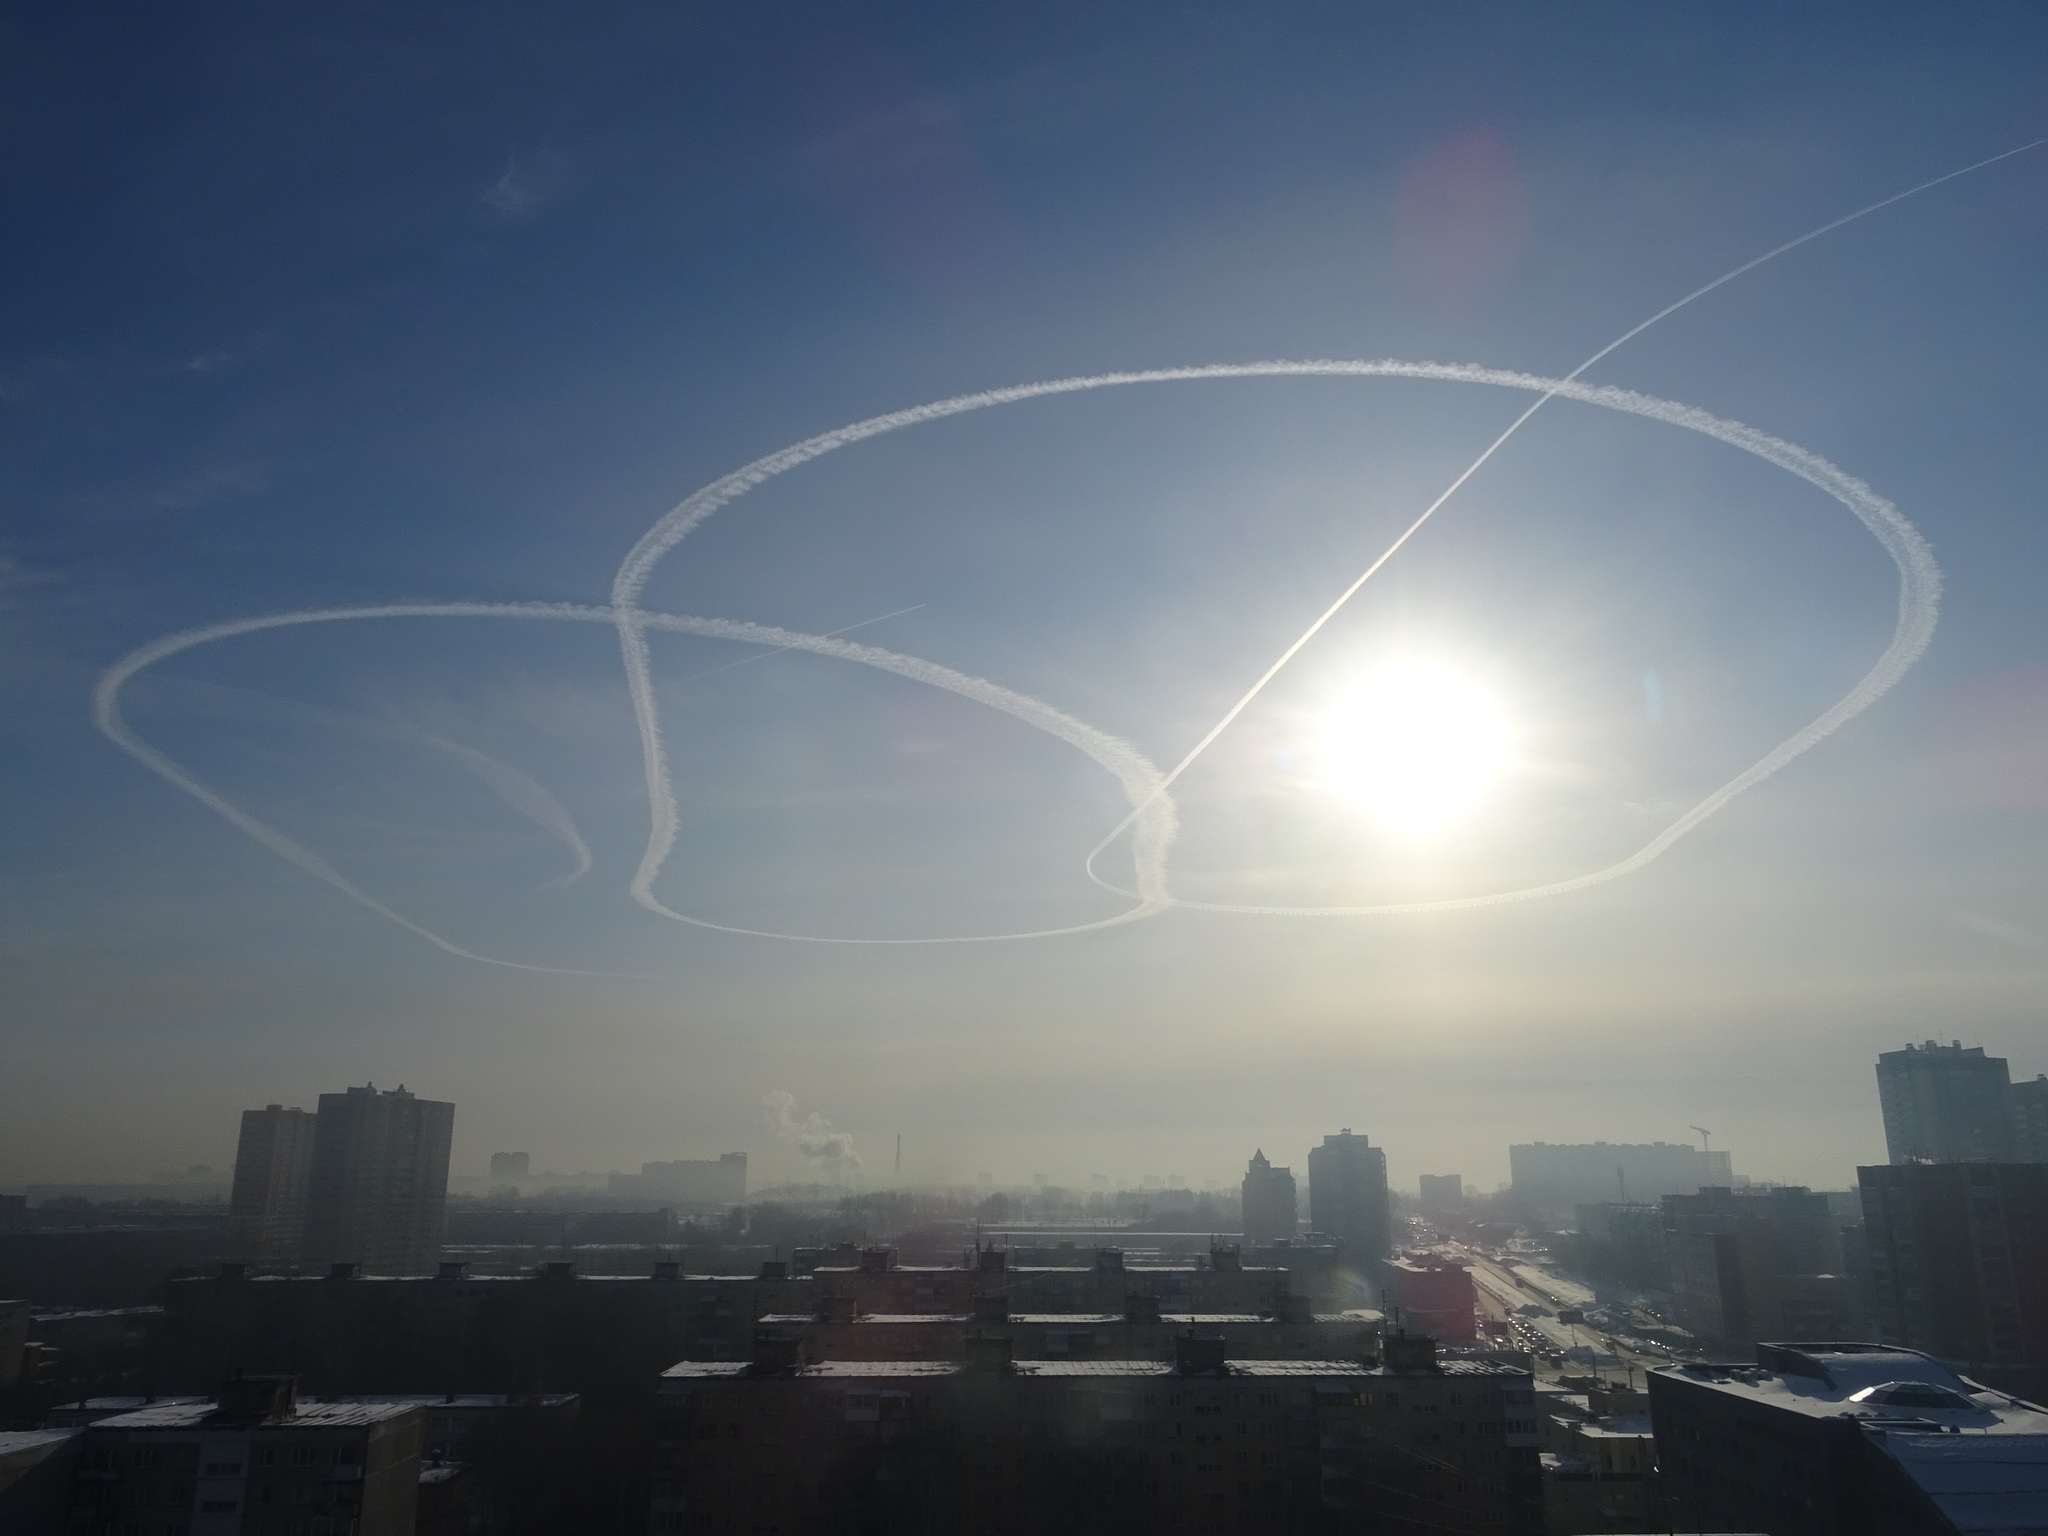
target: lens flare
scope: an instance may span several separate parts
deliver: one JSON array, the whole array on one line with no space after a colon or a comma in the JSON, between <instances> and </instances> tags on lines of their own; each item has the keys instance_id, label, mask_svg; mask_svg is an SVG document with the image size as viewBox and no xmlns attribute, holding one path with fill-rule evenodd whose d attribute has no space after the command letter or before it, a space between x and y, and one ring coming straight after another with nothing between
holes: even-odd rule
<instances>
[{"instance_id":1,"label":"lens flare","mask_svg":"<svg viewBox=\"0 0 2048 1536\"><path fill-rule=\"evenodd\" d=\"M1414 837L1433 835L1475 808L1509 768L1513 735L1508 715L1491 690L1467 672L1437 660L1403 659L1368 672L1330 712L1324 723L1321 753L1324 782L1391 834Z\"/></svg>"}]
</instances>

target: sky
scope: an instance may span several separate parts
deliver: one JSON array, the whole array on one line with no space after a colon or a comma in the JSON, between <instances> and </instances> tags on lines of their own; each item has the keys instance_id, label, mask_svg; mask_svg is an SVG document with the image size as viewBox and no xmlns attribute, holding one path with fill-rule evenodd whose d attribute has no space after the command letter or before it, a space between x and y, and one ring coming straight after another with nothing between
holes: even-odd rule
<instances>
[{"instance_id":1,"label":"sky","mask_svg":"<svg viewBox=\"0 0 2048 1536\"><path fill-rule=\"evenodd\" d=\"M1386 1145L1392 1172L1504 1182L1511 1141L1684 1141L1705 1125L1748 1176L1840 1188L1883 1152L1871 1063L1909 1039L1959 1039L2048 1072L2048 625L2042 358L2048 145L1971 171L1797 247L1660 320L1583 375L1768 436L1567 396L1544 402L1160 795L1152 789L1543 388L1391 372L1142 381L994 403L850 442L761 479L616 588L636 543L695 491L791 444L909 407L1037 381L1278 360L1404 360L1558 378L1673 300L1830 220L2048 135L2048 21L2034 5L771 4L15 7L0 14L0 904L0 1182L112 1179L231 1158L238 1110L370 1081L456 1102L456 1173L512 1148L565 1172L747 1149L758 1183L815 1172L792 1123L850 1135L870 1179L958 1180L1234 1181L1255 1146L1289 1164L1341 1126ZM1885 655L1913 665L1865 709L1627 874L1589 885L1847 696ZM122 678L114 720L94 709L111 667L163 637L260 616L405 604L582 605L580 614L381 615L253 630L174 651ZM1941 569L1933 644L1897 648L1901 571L1818 461L1907 519ZM1572 884L1515 902L1342 917L1212 909L1404 906ZM1153 853L1121 836L1086 867L1136 797Z\"/></svg>"}]
</instances>

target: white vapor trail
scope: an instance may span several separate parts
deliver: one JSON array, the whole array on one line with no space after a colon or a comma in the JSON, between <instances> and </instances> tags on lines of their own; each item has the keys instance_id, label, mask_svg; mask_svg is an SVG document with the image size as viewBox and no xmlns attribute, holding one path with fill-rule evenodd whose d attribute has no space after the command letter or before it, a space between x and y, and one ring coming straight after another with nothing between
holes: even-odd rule
<instances>
[{"instance_id":1,"label":"white vapor trail","mask_svg":"<svg viewBox=\"0 0 2048 1536\"><path fill-rule=\"evenodd\" d=\"M653 910L680 923L750 936L830 943L889 943L977 942L984 938L1043 937L1113 926L1151 915L1173 904L1163 882L1164 855L1175 831L1171 802L1154 796L1159 771L1132 746L1031 697L931 662L829 636L816 636L744 622L641 611L635 620L645 628L806 652L859 663L948 691L1016 718L1073 746L1110 772L1131 805L1148 804L1133 844L1150 856L1158 877L1142 882L1134 909L1101 921L1029 933L932 940L842 939L778 933L713 923L655 904ZM617 974L522 964L482 955L432 932L365 892L312 850L246 812L135 733L120 709L120 693L135 676L171 656L216 642L266 631L315 624L403 619L498 619L616 624L616 612L603 606L547 603L453 603L371 605L299 611L234 620L161 638L125 656L103 675L94 692L95 719L100 730L138 761L304 872L453 955L519 969L584 974Z\"/></svg>"},{"instance_id":2,"label":"white vapor trail","mask_svg":"<svg viewBox=\"0 0 2048 1536\"><path fill-rule=\"evenodd\" d=\"M544 883L548 887L563 887L580 881L593 868L593 854L567 809L546 787L526 773L471 746L431 733L419 732L419 739L457 762L493 790L514 809L563 842L572 855L573 867L566 873Z\"/></svg>"},{"instance_id":3,"label":"white vapor trail","mask_svg":"<svg viewBox=\"0 0 2048 1536\"><path fill-rule=\"evenodd\" d=\"M638 732L649 807L649 832L629 889L638 904L676 922L727 933L840 944L959 943L1076 934L1136 921L1177 905L1236 913L1358 916L1437 911L1525 900L1581 889L1639 870L1744 791L1778 770L1881 697L1926 649L1937 615L1941 577L1925 542L1897 508L1855 477L1793 443L1676 402L1579 381L1583 373L1642 332L1728 282L1829 232L1949 181L2048 143L2044 138L1936 177L1800 235L1697 288L1611 341L1561 379L1460 364L1395 361L1274 361L1121 372L1030 383L958 396L855 422L767 454L695 491L652 525L620 563L607 606L543 603L414 603L314 610L238 620L169 636L134 651L107 671L94 693L98 727L123 750L287 861L453 955L526 970L562 970L485 957L434 934L358 888L318 855L246 813L136 734L120 714L119 692L133 676L173 654L232 637L296 625L403 618L519 619L606 623L615 628ZM1898 614L1891 641L1863 677L1840 699L1625 859L1590 873L1526 889L1429 902L1349 907L1283 907L1177 902L1168 888L1166 861L1176 829L1170 787L1356 592L1544 405L1560 396L1712 436L1806 481L1842 503L1882 545L1899 571ZM656 613L639 605L659 561L710 516L767 481L833 451L901 429L1037 398L1130 385L1289 376L1406 378L1519 389L1538 396L1281 655L1175 767L1164 774L1133 746L1034 698L928 661L838 639L734 621ZM1083 862L1088 877L1136 904L1103 920L1019 933L924 939L827 938L732 927L685 914L664 904L654 888L676 845L679 817L654 690L648 633L675 632L829 656L888 671L995 708L1074 746L1114 776L1130 810ZM1136 890L1122 891L1094 874L1096 857L1128 832Z\"/></svg>"}]
</instances>

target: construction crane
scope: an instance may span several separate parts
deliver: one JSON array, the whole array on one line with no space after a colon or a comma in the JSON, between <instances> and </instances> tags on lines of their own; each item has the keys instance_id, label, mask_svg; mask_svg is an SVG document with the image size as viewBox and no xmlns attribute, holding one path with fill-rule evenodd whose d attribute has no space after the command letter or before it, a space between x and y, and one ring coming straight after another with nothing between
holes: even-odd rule
<instances>
[{"instance_id":1,"label":"construction crane","mask_svg":"<svg viewBox=\"0 0 2048 1536\"><path fill-rule=\"evenodd\" d=\"M1706 1128L1695 1125L1688 1127L1701 1136L1703 1153L1711 1151L1710 1142L1711 1132Z\"/></svg>"}]
</instances>

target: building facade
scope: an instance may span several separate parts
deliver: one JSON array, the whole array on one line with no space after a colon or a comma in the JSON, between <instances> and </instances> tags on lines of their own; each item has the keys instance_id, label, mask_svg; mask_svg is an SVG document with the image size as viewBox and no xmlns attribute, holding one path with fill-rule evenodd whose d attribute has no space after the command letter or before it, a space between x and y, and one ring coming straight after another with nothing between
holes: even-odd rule
<instances>
[{"instance_id":1,"label":"building facade","mask_svg":"<svg viewBox=\"0 0 2048 1536\"><path fill-rule=\"evenodd\" d=\"M1466 1530L1533 1536L1543 1528L1532 1382L1525 1369L1488 1360L1438 1360L1420 1339L1403 1360L1372 1368L1345 1361L1231 1361L1219 1340L1184 1337L1171 1361L1014 1362L1000 1340L988 1340L963 1362L805 1362L768 1342L749 1362L677 1364L660 1381L650 1528L655 1534L701 1530L1027 1532L1055 1529L1127 1533Z\"/></svg>"},{"instance_id":2,"label":"building facade","mask_svg":"<svg viewBox=\"0 0 2048 1536\"><path fill-rule=\"evenodd\" d=\"M2048 1388L2048 1165L1968 1162L1895 1165L1859 1168L1872 1309L1884 1343L1926 1352L1956 1369L2030 1395Z\"/></svg>"},{"instance_id":3,"label":"building facade","mask_svg":"<svg viewBox=\"0 0 2048 1536\"><path fill-rule=\"evenodd\" d=\"M1719 1346L1746 1351L1764 1338L1837 1338L1854 1331L1854 1288L1843 1274L1840 1235L1827 1197L1797 1186L1754 1192L1709 1188L1693 1194L1668 1196L1662 1201L1667 1281L1677 1323Z\"/></svg>"},{"instance_id":4,"label":"building facade","mask_svg":"<svg viewBox=\"0 0 2048 1536\"><path fill-rule=\"evenodd\" d=\"M1396 1326L1412 1334L1420 1334L1447 1344L1468 1344L1477 1341L1476 1293L1472 1276L1465 1265L1430 1255L1403 1256L1388 1263Z\"/></svg>"},{"instance_id":5,"label":"building facade","mask_svg":"<svg viewBox=\"0 0 2048 1536\"><path fill-rule=\"evenodd\" d=\"M1987 1056L1982 1047L1943 1046L1932 1040L1879 1055L1876 1072L1890 1163L1918 1162L2009 1161L2012 1155L2007 1059Z\"/></svg>"},{"instance_id":6,"label":"building facade","mask_svg":"<svg viewBox=\"0 0 2048 1536\"><path fill-rule=\"evenodd\" d=\"M454 1112L454 1104L417 1098L402 1087L381 1092L370 1086L320 1096L310 1171L304 1259L317 1268L345 1262L373 1274L415 1274L433 1271L441 1246Z\"/></svg>"},{"instance_id":7,"label":"building facade","mask_svg":"<svg viewBox=\"0 0 2048 1536\"><path fill-rule=\"evenodd\" d=\"M2010 1153L2013 1162L2048 1163L2048 1075L2038 1075L2035 1080L2014 1082L2009 1086L2008 1103L2011 1144Z\"/></svg>"},{"instance_id":8,"label":"building facade","mask_svg":"<svg viewBox=\"0 0 2048 1536\"><path fill-rule=\"evenodd\" d=\"M312 1164L316 1116L308 1111L272 1104L260 1110L246 1110L242 1115L230 1200L231 1248L241 1258L254 1261L296 1262L303 1246Z\"/></svg>"},{"instance_id":9,"label":"building facade","mask_svg":"<svg viewBox=\"0 0 2048 1536\"><path fill-rule=\"evenodd\" d=\"M1453 1173L1441 1175L1424 1174L1419 1176L1419 1203L1426 1213L1442 1215L1455 1214L1464 1209L1464 1187L1461 1175Z\"/></svg>"},{"instance_id":10,"label":"building facade","mask_svg":"<svg viewBox=\"0 0 2048 1536\"><path fill-rule=\"evenodd\" d=\"M418 1499L423 1412L417 1404L299 1400L290 1377L241 1377L224 1383L218 1401L163 1403L100 1419L86 1427L74 1474L67 1530L82 1533L182 1533L186 1536L253 1536L290 1530L346 1532L353 1536L413 1536Z\"/></svg>"},{"instance_id":11,"label":"building facade","mask_svg":"<svg viewBox=\"0 0 2048 1536\"><path fill-rule=\"evenodd\" d=\"M1273 1167L1259 1148L1251 1159L1241 1186L1243 1241L1250 1246L1290 1240L1299 1233L1298 1189L1290 1167Z\"/></svg>"},{"instance_id":12,"label":"building facade","mask_svg":"<svg viewBox=\"0 0 2048 1536\"><path fill-rule=\"evenodd\" d=\"M1346 1129L1327 1137L1308 1153L1310 1222L1313 1229L1335 1239L1342 1245L1346 1259L1355 1264L1370 1265L1382 1262L1391 1256L1391 1231L1385 1152L1370 1144L1369 1138Z\"/></svg>"}]
</instances>

